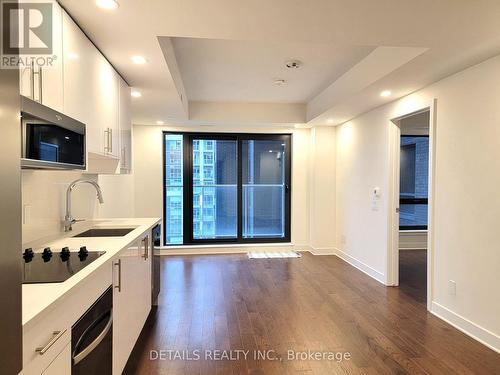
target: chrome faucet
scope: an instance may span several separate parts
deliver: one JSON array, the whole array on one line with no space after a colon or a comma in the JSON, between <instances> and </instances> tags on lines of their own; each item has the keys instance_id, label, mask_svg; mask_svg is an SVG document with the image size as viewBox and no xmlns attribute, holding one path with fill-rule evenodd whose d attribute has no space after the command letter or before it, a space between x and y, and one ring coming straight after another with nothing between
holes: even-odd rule
<instances>
[{"instance_id":1,"label":"chrome faucet","mask_svg":"<svg viewBox=\"0 0 500 375\"><path fill-rule=\"evenodd\" d=\"M71 194L73 190L78 184L83 183L87 183L91 185L96 189L97 193L97 197L100 204L104 203L102 192L100 187L97 182L91 180L83 179L79 179L72 182L68 187L66 193L66 214L64 220L64 231L67 232L72 230L72 225L77 222L85 220L80 219L78 220L73 218L71 212Z\"/></svg>"}]
</instances>

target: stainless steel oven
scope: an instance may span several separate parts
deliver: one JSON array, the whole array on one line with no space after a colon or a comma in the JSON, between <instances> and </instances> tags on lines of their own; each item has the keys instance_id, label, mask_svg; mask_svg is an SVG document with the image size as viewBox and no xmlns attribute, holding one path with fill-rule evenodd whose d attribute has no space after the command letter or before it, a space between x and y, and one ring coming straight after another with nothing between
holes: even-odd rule
<instances>
[{"instance_id":1,"label":"stainless steel oven","mask_svg":"<svg viewBox=\"0 0 500 375\"><path fill-rule=\"evenodd\" d=\"M106 291L87 311L73 326L71 336L72 366L71 375L87 375L91 374L108 375L112 375L112 335L113 291L111 286Z\"/></svg>"},{"instance_id":2,"label":"stainless steel oven","mask_svg":"<svg viewBox=\"0 0 500 375\"><path fill-rule=\"evenodd\" d=\"M85 144L85 124L30 99L25 97L21 96L22 149L21 167L26 168L57 169L86 169Z\"/></svg>"}]
</instances>

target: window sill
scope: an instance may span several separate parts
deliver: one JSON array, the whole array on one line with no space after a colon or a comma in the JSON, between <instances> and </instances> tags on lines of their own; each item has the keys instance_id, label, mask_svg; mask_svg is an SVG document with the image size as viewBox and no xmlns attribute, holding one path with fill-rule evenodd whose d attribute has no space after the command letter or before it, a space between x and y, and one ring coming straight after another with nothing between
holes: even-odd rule
<instances>
[{"instance_id":1,"label":"window sill","mask_svg":"<svg viewBox=\"0 0 500 375\"><path fill-rule=\"evenodd\" d=\"M181 245L163 246L159 248L162 250L177 250L198 249L202 249L225 248L245 248L268 247L289 247L295 244L291 243L282 242L284 243L251 243L229 244L215 244L193 245Z\"/></svg>"}]
</instances>

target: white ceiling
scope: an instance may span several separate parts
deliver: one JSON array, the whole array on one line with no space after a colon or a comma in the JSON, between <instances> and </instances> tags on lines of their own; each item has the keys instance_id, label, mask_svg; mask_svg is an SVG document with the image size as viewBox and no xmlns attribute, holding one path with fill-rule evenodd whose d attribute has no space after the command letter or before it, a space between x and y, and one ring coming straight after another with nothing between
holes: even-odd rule
<instances>
[{"instance_id":1,"label":"white ceiling","mask_svg":"<svg viewBox=\"0 0 500 375\"><path fill-rule=\"evenodd\" d=\"M351 46L338 46L334 44L318 43L292 43L265 41L251 41L219 40L199 38L172 38L176 57L189 100L198 101L299 103L306 103L353 66L368 55L375 47ZM285 60L298 59L304 64L298 69L290 69L285 66ZM274 79L284 79L287 84L280 86L274 84Z\"/></svg>"},{"instance_id":2,"label":"white ceiling","mask_svg":"<svg viewBox=\"0 0 500 375\"><path fill-rule=\"evenodd\" d=\"M205 120L231 122L235 115L240 122L281 124L307 121L311 124L326 124L331 117L338 124L367 110L407 94L500 52L500 1L496 0L310 0L306 1L272 0L235 1L231 0L200 1L196 0L118 0L121 6L112 12L97 8L94 0L59 0L130 84L143 92L142 98L133 99L133 121L139 124L155 124L157 120L201 123ZM283 64L287 58L298 58L304 62L303 68L293 72L284 71ZM137 54L145 56L149 62L144 66L133 65L129 57ZM288 85L277 87L272 86L273 78L288 78ZM381 98L379 92L389 88L394 94L389 98ZM173 48L163 48L166 40L171 40ZM255 103L261 103L266 109L260 112ZM185 95L184 90L190 103L188 112ZM268 122L261 113L269 114Z\"/></svg>"}]
</instances>

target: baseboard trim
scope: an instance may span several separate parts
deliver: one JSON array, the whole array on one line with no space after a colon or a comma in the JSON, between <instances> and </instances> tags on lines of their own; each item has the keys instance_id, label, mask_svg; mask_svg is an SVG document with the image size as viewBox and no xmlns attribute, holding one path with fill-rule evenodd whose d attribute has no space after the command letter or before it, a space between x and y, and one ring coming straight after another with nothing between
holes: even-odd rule
<instances>
[{"instance_id":1,"label":"baseboard trim","mask_svg":"<svg viewBox=\"0 0 500 375\"><path fill-rule=\"evenodd\" d=\"M319 256L326 255L336 255L336 249L333 247L326 247L316 248L311 246L310 245L308 250L311 254Z\"/></svg>"},{"instance_id":2,"label":"baseboard trim","mask_svg":"<svg viewBox=\"0 0 500 375\"><path fill-rule=\"evenodd\" d=\"M160 255L170 256L171 255L206 255L229 254L237 254L246 253L250 251L305 251L302 249L296 250L297 246L290 243L279 244L275 243L273 244L243 244L222 246L218 245L183 246L165 247L166 246L160 248Z\"/></svg>"},{"instance_id":3,"label":"baseboard trim","mask_svg":"<svg viewBox=\"0 0 500 375\"><path fill-rule=\"evenodd\" d=\"M454 312L434 301L431 304L431 313L477 341L488 347L494 351L500 354L500 336L482 327L460 315Z\"/></svg>"},{"instance_id":4,"label":"baseboard trim","mask_svg":"<svg viewBox=\"0 0 500 375\"><path fill-rule=\"evenodd\" d=\"M369 266L355 258L349 255L342 251L338 249L335 249L335 253L338 257L351 265L366 274L382 284L386 285L385 280L385 275Z\"/></svg>"}]
</instances>

